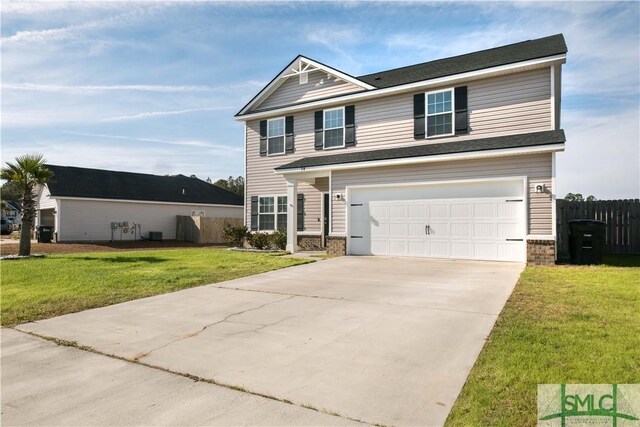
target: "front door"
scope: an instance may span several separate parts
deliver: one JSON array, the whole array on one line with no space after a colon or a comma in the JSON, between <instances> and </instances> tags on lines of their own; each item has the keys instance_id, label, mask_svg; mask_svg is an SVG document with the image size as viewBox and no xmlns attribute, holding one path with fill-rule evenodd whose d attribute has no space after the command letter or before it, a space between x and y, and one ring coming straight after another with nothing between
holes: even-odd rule
<instances>
[{"instance_id":1,"label":"front door","mask_svg":"<svg viewBox=\"0 0 640 427\"><path fill-rule=\"evenodd\" d=\"M330 197L329 193L324 193L323 196L323 244L326 248L327 242L327 237L329 233L330 209Z\"/></svg>"}]
</instances>

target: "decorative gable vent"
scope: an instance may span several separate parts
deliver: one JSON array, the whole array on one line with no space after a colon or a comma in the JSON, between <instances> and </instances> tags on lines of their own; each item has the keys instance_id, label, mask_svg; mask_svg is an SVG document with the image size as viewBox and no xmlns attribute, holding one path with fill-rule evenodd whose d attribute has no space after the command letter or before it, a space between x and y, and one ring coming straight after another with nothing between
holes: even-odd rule
<instances>
[{"instance_id":1,"label":"decorative gable vent","mask_svg":"<svg viewBox=\"0 0 640 427\"><path fill-rule=\"evenodd\" d=\"M299 73L299 84L304 84L308 83L308 72L303 72Z\"/></svg>"}]
</instances>

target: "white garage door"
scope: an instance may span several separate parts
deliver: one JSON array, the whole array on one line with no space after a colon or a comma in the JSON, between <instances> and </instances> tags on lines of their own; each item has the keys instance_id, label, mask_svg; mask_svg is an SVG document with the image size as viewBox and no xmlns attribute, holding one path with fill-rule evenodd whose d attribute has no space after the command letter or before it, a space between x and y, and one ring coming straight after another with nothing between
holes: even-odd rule
<instances>
[{"instance_id":1,"label":"white garage door","mask_svg":"<svg viewBox=\"0 0 640 427\"><path fill-rule=\"evenodd\" d=\"M430 186L425 188L407 187L354 190L350 197L350 228L349 233L350 253L356 255L377 255L515 261L525 261L525 215L521 181L510 185L498 185L491 188L485 184L459 185L436 188ZM466 197L444 198L446 194L457 195L482 195L482 197ZM505 193L497 198L495 193Z\"/></svg>"}]
</instances>

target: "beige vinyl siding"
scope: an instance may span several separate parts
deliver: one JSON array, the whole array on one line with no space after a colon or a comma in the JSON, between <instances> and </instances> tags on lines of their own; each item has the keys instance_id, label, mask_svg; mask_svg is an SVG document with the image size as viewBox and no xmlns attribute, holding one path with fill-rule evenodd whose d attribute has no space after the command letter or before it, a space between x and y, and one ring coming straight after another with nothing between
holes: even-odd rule
<instances>
[{"instance_id":1,"label":"beige vinyl siding","mask_svg":"<svg viewBox=\"0 0 640 427\"><path fill-rule=\"evenodd\" d=\"M300 84L298 75L289 77L271 94L260 104L252 111L259 111L265 109L329 97L351 93L364 90L362 88L352 83L341 80L334 76L321 71L314 71L309 73L307 83Z\"/></svg>"},{"instance_id":2,"label":"beige vinyl siding","mask_svg":"<svg viewBox=\"0 0 640 427\"><path fill-rule=\"evenodd\" d=\"M402 94L355 103L357 146L342 149L326 150L314 150L314 118L313 109L293 114L294 118L295 152L284 155L259 157L259 119L246 122L247 159L246 188L247 224L250 224L250 196L280 194L286 194L286 182L282 176L274 172L275 168L303 157L323 155L336 155L353 150L367 150L462 140L468 140L472 150L473 139L496 136L549 130L551 125L550 67L470 82L468 82L468 104L471 132L466 135L447 137L416 141L413 137L413 94ZM316 226L313 219L319 216L321 201L316 189L301 183L299 191L309 195L305 210L312 213L305 217L305 231L320 231L320 223ZM458 167L451 164L447 167Z\"/></svg>"},{"instance_id":3,"label":"beige vinyl siding","mask_svg":"<svg viewBox=\"0 0 640 427\"><path fill-rule=\"evenodd\" d=\"M546 68L469 82L468 87L468 105L470 130L469 134L434 138L416 141L413 137L413 94L403 94L368 100L355 103L356 146L330 151L314 151L314 111L306 111L294 114L294 131L296 142L296 152L281 157L280 164L288 163L302 157L341 153L345 150L368 150L429 143L438 143L550 130L552 126L551 114L550 77L550 68ZM247 143L259 142L259 120L247 122ZM255 150L247 152L248 159L259 154L259 146Z\"/></svg>"},{"instance_id":4,"label":"beige vinyl siding","mask_svg":"<svg viewBox=\"0 0 640 427\"><path fill-rule=\"evenodd\" d=\"M107 201L61 199L58 215L58 240L63 241L107 241L111 239L111 222L122 222L127 221L131 226L134 222L141 224L142 235L148 237L148 231L161 231L164 239L170 240L176 238L176 215L183 215L191 216L192 210L203 211L207 217L222 217L243 218L243 206L230 206L218 207L202 205L188 205ZM123 235L123 240L134 240L133 234ZM118 241L120 237L119 230L115 236Z\"/></svg>"},{"instance_id":5,"label":"beige vinyl siding","mask_svg":"<svg viewBox=\"0 0 640 427\"><path fill-rule=\"evenodd\" d=\"M533 155L432 163L417 165L413 165L359 169L347 171L333 171L331 183L332 187L332 194L339 193L346 196L346 187L351 185L398 184L417 182L440 181L468 179L495 178L514 176L527 176L529 188L528 200L529 212L528 224L529 234L544 235L552 235L551 198L550 193L535 193L535 184L543 184L551 191L551 154ZM347 201L332 201L332 234L345 234L345 216Z\"/></svg>"}]
</instances>

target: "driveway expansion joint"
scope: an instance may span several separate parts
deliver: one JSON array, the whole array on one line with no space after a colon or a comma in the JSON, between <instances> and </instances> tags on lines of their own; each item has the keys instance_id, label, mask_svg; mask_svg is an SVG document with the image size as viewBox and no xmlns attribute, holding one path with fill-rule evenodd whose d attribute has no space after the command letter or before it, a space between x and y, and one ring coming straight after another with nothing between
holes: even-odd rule
<instances>
[{"instance_id":1,"label":"driveway expansion joint","mask_svg":"<svg viewBox=\"0 0 640 427\"><path fill-rule=\"evenodd\" d=\"M361 424L383 427L386 425L365 421L359 419L350 417L328 409L318 408L306 403L297 403L285 398L281 398L263 393L246 389L246 387L223 383L211 378L205 378L183 372L173 370L141 361L109 353L106 353L89 346L79 345L76 341L64 340L55 337L44 335L29 331L22 330L16 327L11 327L10 329L51 342L57 345L65 347L71 347L79 351L83 351L118 360L131 363L189 379L195 382L200 382L271 400L341 418ZM277 301L282 301L290 298ZM270 303L275 303L275 300ZM251 309L244 311L251 311Z\"/></svg>"}]
</instances>

